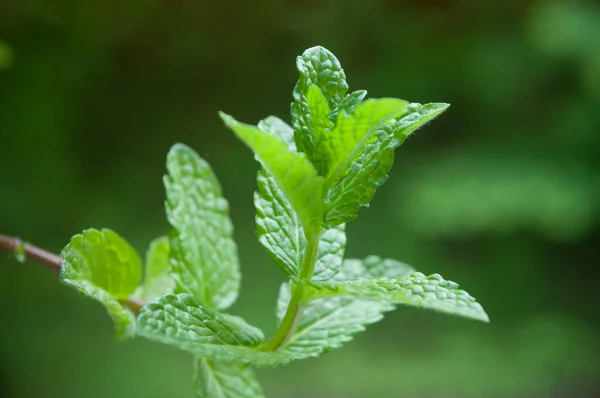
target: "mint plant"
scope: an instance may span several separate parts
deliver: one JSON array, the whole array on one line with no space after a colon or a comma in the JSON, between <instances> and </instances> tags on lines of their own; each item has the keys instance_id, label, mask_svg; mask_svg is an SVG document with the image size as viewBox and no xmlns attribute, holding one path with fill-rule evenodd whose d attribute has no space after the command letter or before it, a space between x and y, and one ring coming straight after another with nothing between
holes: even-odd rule
<instances>
[{"instance_id":1,"label":"mint plant","mask_svg":"<svg viewBox=\"0 0 600 398\"><path fill-rule=\"evenodd\" d=\"M395 151L413 132L448 109L448 103L417 104L394 98L365 99L366 91L349 92L344 72L335 56L321 46L307 49L296 61L300 75L291 103L291 126L271 115L254 126L240 122L222 112L220 118L253 152L260 165L255 196L257 238L288 280L281 287L277 305L278 330L269 338L242 318L226 313L237 297L241 279L238 256L226 200L211 167L189 147L175 143L166 158L166 216L172 228L168 235L152 241L146 255L143 273L140 256L123 238L109 230L89 229L73 237L58 257L0 235L0 247L22 256L32 258L60 269L61 281L103 304L115 323L117 338L124 339L137 335L190 352L195 358L195 390L198 397L219 398L264 397L251 367L281 365L294 360L316 357L340 346L399 305L418 307L487 322L488 316L473 297L439 275L426 276L400 261L370 256L360 259L344 259L345 225L356 217L361 207L367 207L392 166Z\"/></svg>"}]
</instances>

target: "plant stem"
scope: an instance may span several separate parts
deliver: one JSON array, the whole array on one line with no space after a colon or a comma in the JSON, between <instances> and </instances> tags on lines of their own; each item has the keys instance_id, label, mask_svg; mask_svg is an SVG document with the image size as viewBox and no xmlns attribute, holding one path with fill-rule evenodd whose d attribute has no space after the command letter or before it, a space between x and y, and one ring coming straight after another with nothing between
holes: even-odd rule
<instances>
[{"instance_id":1,"label":"plant stem","mask_svg":"<svg viewBox=\"0 0 600 398\"><path fill-rule=\"evenodd\" d=\"M297 283L292 287L291 298L289 304L283 319L279 327L273 337L258 348L263 351L272 351L277 350L283 346L295 332L299 318L302 312L302 304L305 292L305 286L301 283ZM307 244L300 274L300 279L311 279L317 259L319 242L322 229L320 228L312 233L306 233Z\"/></svg>"},{"instance_id":2,"label":"plant stem","mask_svg":"<svg viewBox=\"0 0 600 398\"><path fill-rule=\"evenodd\" d=\"M58 255L44 250L28 243L23 242L21 239L0 234L0 252L4 252L16 257L23 257L38 263L51 269L56 273L60 274L62 263L62 258ZM126 306L136 314L138 314L141 308L145 303L134 297L128 297L130 298L119 300L122 305Z\"/></svg>"}]
</instances>

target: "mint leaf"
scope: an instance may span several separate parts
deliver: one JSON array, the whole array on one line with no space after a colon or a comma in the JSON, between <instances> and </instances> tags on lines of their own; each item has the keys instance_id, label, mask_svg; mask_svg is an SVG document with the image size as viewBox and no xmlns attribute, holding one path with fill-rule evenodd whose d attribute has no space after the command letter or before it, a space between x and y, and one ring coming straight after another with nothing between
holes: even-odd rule
<instances>
[{"instance_id":1,"label":"mint leaf","mask_svg":"<svg viewBox=\"0 0 600 398\"><path fill-rule=\"evenodd\" d=\"M368 142L361 155L352 161L348 173L343 176L339 182L330 188L326 195L325 201L326 205L326 213L325 217L327 225L335 225L348 222L355 218L360 208L368 206L374 195L377 188L387 181L387 174L391 168L394 160L394 150L401 145L410 134L445 111L450 105L441 103L421 104L411 103L398 121L394 123L382 126L375 134L375 139Z\"/></svg>"},{"instance_id":2,"label":"mint leaf","mask_svg":"<svg viewBox=\"0 0 600 398\"><path fill-rule=\"evenodd\" d=\"M333 122L328 119L331 112L326 99L320 89L316 85L311 85L308 90L307 96L306 98L310 113L310 122L314 135L315 148L318 148L329 132L334 126ZM324 158L318 151L308 157L321 175L325 175L327 166L327 158Z\"/></svg>"},{"instance_id":3,"label":"mint leaf","mask_svg":"<svg viewBox=\"0 0 600 398\"><path fill-rule=\"evenodd\" d=\"M137 253L125 240L115 233L107 229L100 230L88 229L73 237L70 242L63 250L61 254L63 261L60 278L63 283L98 301L104 305L115 323L117 338L121 340L134 335L134 315L119 303L119 299L127 299L134 291L141 281L142 266L141 261Z\"/></svg>"},{"instance_id":4,"label":"mint leaf","mask_svg":"<svg viewBox=\"0 0 600 398\"><path fill-rule=\"evenodd\" d=\"M460 290L455 282L445 280L438 274L426 276L418 271L409 276L398 278L360 279L355 280L329 283L311 282L308 294L309 299L319 299L328 297L349 295L355 297L387 300L396 304L401 304L434 310L448 314L460 316L485 322L489 322L488 316L478 302L464 290Z\"/></svg>"},{"instance_id":5,"label":"mint leaf","mask_svg":"<svg viewBox=\"0 0 600 398\"><path fill-rule=\"evenodd\" d=\"M291 105L292 126L295 132L295 140L299 150L306 153L310 156L314 151L316 143L316 135L310 119L310 109L307 99L308 90L311 85L317 86L322 92L328 104L330 109L334 109L343 98L348 89L344 72L337 58L328 50L320 46L307 49L297 60L296 64L299 72L299 79L293 91L293 101Z\"/></svg>"},{"instance_id":6,"label":"mint leaf","mask_svg":"<svg viewBox=\"0 0 600 398\"><path fill-rule=\"evenodd\" d=\"M273 178L266 175L264 170L258 172L258 188L254 196L256 211L257 237L279 268L290 278L298 277L306 247L306 238L300 221L289 202L278 187ZM343 224L332 229L324 231L320 239L318 256L313 275L314 280L325 280L334 275L341 265L346 241L345 228Z\"/></svg>"},{"instance_id":7,"label":"mint leaf","mask_svg":"<svg viewBox=\"0 0 600 398\"><path fill-rule=\"evenodd\" d=\"M166 235L156 239L151 242L146 254L146 259L143 283L138 289L136 295L145 301L149 301L165 294L172 293L175 288L174 282L170 275L170 250L169 239Z\"/></svg>"},{"instance_id":8,"label":"mint leaf","mask_svg":"<svg viewBox=\"0 0 600 398\"><path fill-rule=\"evenodd\" d=\"M264 398L262 390L250 366L209 360L198 356L195 360L194 385L197 398Z\"/></svg>"},{"instance_id":9,"label":"mint leaf","mask_svg":"<svg viewBox=\"0 0 600 398\"><path fill-rule=\"evenodd\" d=\"M204 305L198 300L190 295L184 294L174 295L170 294L161 297L157 300L146 305L141 310L137 324L137 333L151 340L175 346L181 349L206 358L219 361L241 363L250 363L261 366L272 366L287 362L292 358L288 355L277 352L263 352L256 349L263 340L264 336L260 330L248 324L241 318L235 316L224 314Z\"/></svg>"},{"instance_id":10,"label":"mint leaf","mask_svg":"<svg viewBox=\"0 0 600 398\"><path fill-rule=\"evenodd\" d=\"M340 101L337 107L333 109L333 110L329 116L329 120L332 122L336 121L339 113L343 111L344 113L348 114L352 114L357 106L363 101L367 94L367 90L358 90L349 94Z\"/></svg>"},{"instance_id":11,"label":"mint leaf","mask_svg":"<svg viewBox=\"0 0 600 398\"><path fill-rule=\"evenodd\" d=\"M172 276L179 292L184 292L195 296L203 303L218 309L228 308L236 299L240 284L240 276L237 251L237 247L233 239L233 229L228 213L228 203L222 196L221 188L210 166L191 149L183 144L177 144L172 147L167 157L168 174L164 179L167 197L166 206L167 217L173 229L170 235Z\"/></svg>"},{"instance_id":12,"label":"mint leaf","mask_svg":"<svg viewBox=\"0 0 600 398\"><path fill-rule=\"evenodd\" d=\"M407 276L415 272L414 268L409 265L399 261L391 259L383 259L377 256L371 255L362 260L356 259L345 259L342 266L343 272L335 280L342 281L354 280L358 278L399 278Z\"/></svg>"},{"instance_id":13,"label":"mint leaf","mask_svg":"<svg viewBox=\"0 0 600 398\"><path fill-rule=\"evenodd\" d=\"M320 238L317 259L311 280L322 281L330 279L338 273L342 264L345 249L346 241L345 224L341 224L331 229L326 230L322 233ZM303 251L305 246L302 246Z\"/></svg>"},{"instance_id":14,"label":"mint leaf","mask_svg":"<svg viewBox=\"0 0 600 398\"><path fill-rule=\"evenodd\" d=\"M273 178L277 185L296 213L306 233L319 228L322 222L323 211L322 206L322 194L323 178L319 176L314 168L304 155L291 151L283 140L256 127L238 122L230 116L223 113L219 114L227 126L235 132L237 136L253 150L267 173Z\"/></svg>"},{"instance_id":15,"label":"mint leaf","mask_svg":"<svg viewBox=\"0 0 600 398\"><path fill-rule=\"evenodd\" d=\"M274 116L269 116L258 123L257 127L263 131L268 132L277 137L283 140L291 151L296 151L296 146L294 140L294 132L291 126L290 126L282 120Z\"/></svg>"},{"instance_id":16,"label":"mint leaf","mask_svg":"<svg viewBox=\"0 0 600 398\"><path fill-rule=\"evenodd\" d=\"M327 187L331 187L335 183L346 173L352 161L361 154L368 141L384 123L402 114L408 105L407 101L389 98L369 99L357 106L353 114L349 115L343 113L339 114L335 129L325 136L317 150L316 156L327 160L326 174L327 178Z\"/></svg>"},{"instance_id":17,"label":"mint leaf","mask_svg":"<svg viewBox=\"0 0 600 398\"><path fill-rule=\"evenodd\" d=\"M282 352L291 354L296 359L318 356L332 349L341 347L344 343L352 340L352 335L365 330L365 326L376 322L382 319L385 312L393 310L395 306L389 302L376 299L362 298L347 296L335 296L308 302L303 307L297 330L283 348ZM387 275L403 275L409 268L405 264L392 260L383 260L375 256L371 256L363 261L359 260L344 260L339 273L328 282L338 282L367 276L380 277ZM291 296L290 283L284 283L281 287L277 307L277 317L281 323Z\"/></svg>"}]
</instances>

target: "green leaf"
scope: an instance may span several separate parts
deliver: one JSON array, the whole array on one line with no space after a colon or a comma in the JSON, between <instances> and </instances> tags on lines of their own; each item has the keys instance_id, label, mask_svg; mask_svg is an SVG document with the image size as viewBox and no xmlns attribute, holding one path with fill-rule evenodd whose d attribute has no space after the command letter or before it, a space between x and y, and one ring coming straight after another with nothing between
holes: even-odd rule
<instances>
[{"instance_id":1,"label":"green leaf","mask_svg":"<svg viewBox=\"0 0 600 398\"><path fill-rule=\"evenodd\" d=\"M346 296L337 296L317 300L306 303L296 331L283 348L282 352L292 355L297 359L318 356L351 340L353 335L364 330L366 325L374 323L382 319L384 313L395 308L393 304L386 301ZM366 276L381 277L385 275L403 275L410 268L404 264L391 260L382 260L374 255L364 260L344 260L340 272L329 281L336 281L353 280L357 278ZM282 285L278 302L278 318L280 322L286 311L291 295L289 282Z\"/></svg>"},{"instance_id":2,"label":"green leaf","mask_svg":"<svg viewBox=\"0 0 600 398\"><path fill-rule=\"evenodd\" d=\"M175 290L175 285L170 273L170 250L169 239L166 235L156 239L151 242L146 255L146 259L143 283L135 294L144 300L142 301L149 301L165 294L171 293Z\"/></svg>"},{"instance_id":3,"label":"green leaf","mask_svg":"<svg viewBox=\"0 0 600 398\"><path fill-rule=\"evenodd\" d=\"M327 135L334 126L334 123L329 120L329 116L331 112L326 100L321 91L317 86L311 85L308 90L307 97L307 102L309 106L310 116L310 123L314 133L315 147L319 148L321 142L325 139ZM318 151L312 155L308 156L314 166L321 175L326 174L327 163L327 159L319 155Z\"/></svg>"},{"instance_id":4,"label":"green leaf","mask_svg":"<svg viewBox=\"0 0 600 398\"><path fill-rule=\"evenodd\" d=\"M414 268L409 265L399 261L391 259L383 259L377 256L371 255L362 260L358 259L348 259L344 260L342 267L344 271L336 280L341 281L354 280L358 278L399 278L407 276L415 272Z\"/></svg>"},{"instance_id":5,"label":"green leaf","mask_svg":"<svg viewBox=\"0 0 600 398\"><path fill-rule=\"evenodd\" d=\"M357 90L345 96L340 102L337 107L333 109L333 110L329 116L330 121L334 123L337 119L338 115L342 111L347 114L352 114L356 108L363 100L367 94L367 90Z\"/></svg>"},{"instance_id":6,"label":"green leaf","mask_svg":"<svg viewBox=\"0 0 600 398\"><path fill-rule=\"evenodd\" d=\"M228 203L222 196L221 188L210 166L191 149L183 144L177 144L172 147L167 157L168 174L164 179L167 197L166 206L167 217L173 228L170 235L170 255L173 278L179 292L184 292L195 296L203 303L218 309L228 308L236 299L240 284L240 275L236 245L233 239L233 229L228 213Z\"/></svg>"},{"instance_id":7,"label":"green leaf","mask_svg":"<svg viewBox=\"0 0 600 398\"><path fill-rule=\"evenodd\" d=\"M209 360L205 358L199 357L195 359L195 368L194 383L196 396L199 398L264 398L262 390L250 366Z\"/></svg>"},{"instance_id":8,"label":"green leaf","mask_svg":"<svg viewBox=\"0 0 600 398\"><path fill-rule=\"evenodd\" d=\"M311 280L324 281L330 279L338 273L342 264L346 243L345 224L341 224L331 229L324 231L320 238L316 263Z\"/></svg>"},{"instance_id":9,"label":"green leaf","mask_svg":"<svg viewBox=\"0 0 600 398\"><path fill-rule=\"evenodd\" d=\"M445 280L438 274L426 276L418 271L409 276L397 278L363 279L329 283L317 282L310 282L310 288L308 288L308 299L319 299L328 297L349 295L355 297L387 300L395 304L403 304L416 307L430 309L452 315L460 316L485 322L489 322L488 316L478 302L465 291L458 289L458 285L454 282Z\"/></svg>"},{"instance_id":10,"label":"green leaf","mask_svg":"<svg viewBox=\"0 0 600 398\"><path fill-rule=\"evenodd\" d=\"M262 130L282 139L286 143L288 147L291 151L296 151L296 146L294 140L294 132L291 126L290 126L282 120L274 116L269 116L258 123L257 127Z\"/></svg>"},{"instance_id":11,"label":"green leaf","mask_svg":"<svg viewBox=\"0 0 600 398\"><path fill-rule=\"evenodd\" d=\"M263 352L256 349L263 340L263 333L258 329L248 324L241 318L221 313L200 303L197 299L187 294L171 295L166 295L143 307L138 318L137 329L138 334L151 340L175 346L181 349L206 358L218 361L241 363L250 363L261 366L270 366L288 362L292 358L287 354L276 352Z\"/></svg>"},{"instance_id":12,"label":"green leaf","mask_svg":"<svg viewBox=\"0 0 600 398\"><path fill-rule=\"evenodd\" d=\"M305 155L291 151L283 140L254 126L240 123L227 114L220 113L221 117L227 126L235 132L237 136L253 150L267 173L271 176L296 213L305 231L309 232L319 228L322 223L323 211L322 191L323 183L323 178L318 176L316 171L310 162L306 159Z\"/></svg>"},{"instance_id":13,"label":"green leaf","mask_svg":"<svg viewBox=\"0 0 600 398\"><path fill-rule=\"evenodd\" d=\"M394 160L394 150L401 145L410 134L445 111L449 105L441 103L422 104L411 103L399 120L392 124L382 126L377 132L374 140L368 142L362 154L353 160L346 175L327 192L325 200L326 206L325 220L327 225L336 225L349 222L356 217L360 207L367 207L375 194L376 189L387 181L387 174L391 168Z\"/></svg>"},{"instance_id":14,"label":"green leaf","mask_svg":"<svg viewBox=\"0 0 600 398\"><path fill-rule=\"evenodd\" d=\"M306 238L300 221L289 202L278 187L273 178L266 175L265 170L258 172L258 188L254 196L258 240L265 248L273 260L289 278L298 277L306 247ZM346 241L345 228L343 224L332 229L324 231L320 239L318 256L313 275L313 279L320 280L325 280L334 275L341 265Z\"/></svg>"},{"instance_id":15,"label":"green leaf","mask_svg":"<svg viewBox=\"0 0 600 398\"><path fill-rule=\"evenodd\" d=\"M134 334L134 315L119 303L119 299L126 299L134 292L141 280L142 266L141 261L137 253L125 240L115 233L107 229L100 230L88 229L73 237L70 242L63 250L61 254L63 261L60 278L63 283L98 301L104 305L115 323L117 338L122 339L130 337Z\"/></svg>"},{"instance_id":16,"label":"green leaf","mask_svg":"<svg viewBox=\"0 0 600 398\"><path fill-rule=\"evenodd\" d=\"M325 136L317 150L315 157L325 159L326 163L327 187L333 186L347 172L352 161L362 153L365 146L378 129L391 119L401 115L409 104L405 101L389 98L369 99L360 104L351 115L339 114L335 129Z\"/></svg>"},{"instance_id":17,"label":"green leaf","mask_svg":"<svg viewBox=\"0 0 600 398\"><path fill-rule=\"evenodd\" d=\"M315 148L315 132L311 123L310 114L310 109L307 99L308 90L311 85L315 85L320 89L328 103L330 109L335 109L343 98L348 89L344 72L337 58L328 50L320 46L316 46L308 49L298 58L296 63L299 74L299 79L294 89L291 107L292 125L295 132L295 140L299 150L311 156Z\"/></svg>"}]
</instances>

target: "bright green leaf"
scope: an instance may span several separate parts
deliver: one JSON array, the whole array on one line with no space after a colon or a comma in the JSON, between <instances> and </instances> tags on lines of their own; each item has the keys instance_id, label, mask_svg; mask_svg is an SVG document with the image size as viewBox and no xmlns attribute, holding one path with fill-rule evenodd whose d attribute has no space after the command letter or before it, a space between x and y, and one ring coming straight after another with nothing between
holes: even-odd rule
<instances>
[{"instance_id":1,"label":"bright green leaf","mask_svg":"<svg viewBox=\"0 0 600 398\"><path fill-rule=\"evenodd\" d=\"M203 303L218 309L228 308L236 299L240 284L240 276L236 243L233 239L233 229L228 213L228 202L222 197L221 188L210 166L191 149L183 144L175 144L167 156L168 175L164 178L167 197L166 205L167 217L173 228L170 237L170 252L172 275L178 290L195 296Z\"/></svg>"},{"instance_id":2,"label":"bright green leaf","mask_svg":"<svg viewBox=\"0 0 600 398\"><path fill-rule=\"evenodd\" d=\"M261 387L256 378L253 371L249 366L245 365L208 360L208 359L200 357L195 359L194 385L197 398L264 398Z\"/></svg>"},{"instance_id":3,"label":"bright green leaf","mask_svg":"<svg viewBox=\"0 0 600 398\"><path fill-rule=\"evenodd\" d=\"M430 309L445 313L487 322L489 321L487 314L476 300L465 291L458 289L458 285L454 282L445 280L438 274L426 276L418 271L409 276L397 278L361 279L330 283L316 282L310 282L311 289L308 293L309 299L318 299L336 296L347 296L388 300L395 304L402 304L422 308Z\"/></svg>"},{"instance_id":4,"label":"bright green leaf","mask_svg":"<svg viewBox=\"0 0 600 398\"><path fill-rule=\"evenodd\" d=\"M326 213L325 217L327 225L336 225L349 222L356 217L360 207L367 207L374 195L377 188L385 183L388 178L387 174L391 168L394 160L394 150L403 143L407 136L445 111L449 105L440 103L422 104L411 103L397 122L382 126L377 132L374 140L369 141L361 155L354 159L349 168L349 172L336 184L330 188L326 195L325 201L326 205Z\"/></svg>"},{"instance_id":5,"label":"bright green leaf","mask_svg":"<svg viewBox=\"0 0 600 398\"><path fill-rule=\"evenodd\" d=\"M260 330L248 324L241 318L221 313L209 307L203 305L193 297L186 294L172 295L164 296L153 302L148 304L143 307L138 318L137 329L138 334L151 340L171 345L211 360L240 363L250 363L260 366L270 366L288 362L291 358L288 354L276 352L263 352L256 349L263 340L264 336Z\"/></svg>"},{"instance_id":6,"label":"bright green leaf","mask_svg":"<svg viewBox=\"0 0 600 398\"><path fill-rule=\"evenodd\" d=\"M282 139L286 143L288 147L291 151L296 151L296 146L294 140L294 132L291 126L290 126L282 120L274 116L269 116L258 123L257 127L262 130Z\"/></svg>"},{"instance_id":7,"label":"bright green leaf","mask_svg":"<svg viewBox=\"0 0 600 398\"><path fill-rule=\"evenodd\" d=\"M283 140L256 127L238 122L230 116L223 113L219 114L227 126L235 132L237 136L252 149L260 161L265 170L273 179L298 216L305 231L317 229L322 222L323 211L322 206L322 194L323 178L318 176L316 171L310 162L306 159L305 155L291 151Z\"/></svg>"},{"instance_id":8,"label":"bright green leaf","mask_svg":"<svg viewBox=\"0 0 600 398\"><path fill-rule=\"evenodd\" d=\"M321 157L327 161L327 188L332 186L347 172L352 161L362 153L365 146L378 129L391 119L401 115L409 104L405 101L389 98L369 99L360 104L351 115L339 114L336 126L321 142L317 149L318 153L314 157Z\"/></svg>"},{"instance_id":9,"label":"bright green leaf","mask_svg":"<svg viewBox=\"0 0 600 398\"><path fill-rule=\"evenodd\" d=\"M307 97L307 102L309 107L311 128L314 133L315 147L318 149L321 143L327 136L330 131L334 126L334 123L329 120L329 116L331 112L326 100L321 91L317 86L311 85L308 90ZM318 151L308 156L314 166L321 175L326 174L328 159L324 157L322 153Z\"/></svg>"},{"instance_id":10,"label":"bright green leaf","mask_svg":"<svg viewBox=\"0 0 600 398\"><path fill-rule=\"evenodd\" d=\"M352 114L356 108L363 100L367 94L367 90L357 90L347 95L341 100L336 108L334 108L329 116L330 121L335 123L340 112L344 111L343 112L347 114Z\"/></svg>"},{"instance_id":11,"label":"bright green leaf","mask_svg":"<svg viewBox=\"0 0 600 398\"><path fill-rule=\"evenodd\" d=\"M354 280L358 278L368 278L372 279L381 278L399 278L407 276L415 272L414 268L409 265L399 261L391 259L383 259L377 256L371 255L362 260L358 259L344 259L342 267L344 271L336 280L341 281L346 280Z\"/></svg>"},{"instance_id":12,"label":"bright green leaf","mask_svg":"<svg viewBox=\"0 0 600 398\"><path fill-rule=\"evenodd\" d=\"M146 259L144 277L143 283L140 287L136 295L140 297L145 301L149 301L166 294L174 292L175 285L170 273L170 253L169 238L165 236L156 239L151 242L146 255Z\"/></svg>"},{"instance_id":13,"label":"bright green leaf","mask_svg":"<svg viewBox=\"0 0 600 398\"><path fill-rule=\"evenodd\" d=\"M299 74L299 79L294 89L291 107L292 125L295 132L295 140L299 151L312 155L316 144L315 140L316 136L310 118L310 109L307 99L308 90L311 85L315 85L320 89L328 103L330 109L335 109L343 98L348 89L344 72L337 58L328 50L320 46L316 46L308 49L298 58L296 63Z\"/></svg>"},{"instance_id":14,"label":"bright green leaf","mask_svg":"<svg viewBox=\"0 0 600 398\"><path fill-rule=\"evenodd\" d=\"M141 261L137 253L125 240L115 233L106 229L101 230L89 229L73 237L70 242L63 250L61 254L63 261L60 278L62 282L103 304L106 308L115 323L117 338L122 339L132 336L134 331L134 319L133 314L119 303L119 299L125 299L131 295L139 284L141 279L142 267Z\"/></svg>"}]
</instances>

